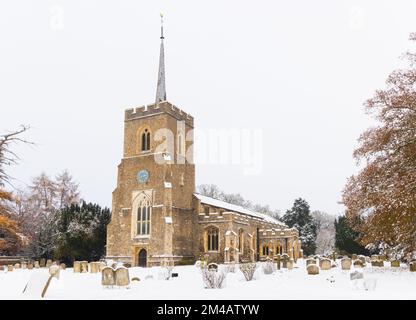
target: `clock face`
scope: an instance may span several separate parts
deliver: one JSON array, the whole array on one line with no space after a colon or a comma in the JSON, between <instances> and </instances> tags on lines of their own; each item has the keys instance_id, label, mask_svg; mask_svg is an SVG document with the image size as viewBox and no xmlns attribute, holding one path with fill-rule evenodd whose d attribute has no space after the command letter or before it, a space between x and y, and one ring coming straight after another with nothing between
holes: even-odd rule
<instances>
[{"instance_id":1,"label":"clock face","mask_svg":"<svg viewBox=\"0 0 416 320\"><path fill-rule=\"evenodd\" d=\"M137 179L139 183L146 183L148 181L149 177L149 172L146 170L140 170L137 175Z\"/></svg>"}]
</instances>

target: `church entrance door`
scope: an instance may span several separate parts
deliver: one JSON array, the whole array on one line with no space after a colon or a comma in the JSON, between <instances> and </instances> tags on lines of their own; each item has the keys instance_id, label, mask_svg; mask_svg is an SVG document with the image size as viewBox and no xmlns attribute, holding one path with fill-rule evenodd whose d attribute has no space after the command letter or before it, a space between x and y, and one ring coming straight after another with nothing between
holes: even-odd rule
<instances>
[{"instance_id":1,"label":"church entrance door","mask_svg":"<svg viewBox=\"0 0 416 320\"><path fill-rule=\"evenodd\" d=\"M146 267L147 265L147 251L145 249L141 249L139 252L138 257L138 266L142 267Z\"/></svg>"}]
</instances>

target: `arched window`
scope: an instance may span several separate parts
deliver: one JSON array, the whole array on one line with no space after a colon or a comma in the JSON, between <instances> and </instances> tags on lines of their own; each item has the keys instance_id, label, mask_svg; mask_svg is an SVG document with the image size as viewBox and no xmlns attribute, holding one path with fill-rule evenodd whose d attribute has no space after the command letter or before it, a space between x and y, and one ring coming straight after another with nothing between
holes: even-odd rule
<instances>
[{"instance_id":1,"label":"arched window","mask_svg":"<svg viewBox=\"0 0 416 320\"><path fill-rule=\"evenodd\" d=\"M141 136L141 151L146 151L150 150L150 133L148 129L145 129Z\"/></svg>"},{"instance_id":2,"label":"arched window","mask_svg":"<svg viewBox=\"0 0 416 320\"><path fill-rule=\"evenodd\" d=\"M208 251L218 251L218 246L219 248L218 241L219 243L218 234L218 229L214 227L211 227L207 232L208 234L207 239L208 243L207 245Z\"/></svg>"},{"instance_id":3,"label":"arched window","mask_svg":"<svg viewBox=\"0 0 416 320\"><path fill-rule=\"evenodd\" d=\"M269 254L269 249L268 245L263 245L262 250L262 255L264 256L268 256Z\"/></svg>"},{"instance_id":4,"label":"arched window","mask_svg":"<svg viewBox=\"0 0 416 320\"><path fill-rule=\"evenodd\" d=\"M137 211L137 235L149 235L150 233L151 208L150 201L146 199L143 199L139 204Z\"/></svg>"},{"instance_id":5,"label":"arched window","mask_svg":"<svg viewBox=\"0 0 416 320\"><path fill-rule=\"evenodd\" d=\"M244 232L241 228L239 231L239 249L240 253L243 253L244 249L244 239L243 232Z\"/></svg>"}]
</instances>

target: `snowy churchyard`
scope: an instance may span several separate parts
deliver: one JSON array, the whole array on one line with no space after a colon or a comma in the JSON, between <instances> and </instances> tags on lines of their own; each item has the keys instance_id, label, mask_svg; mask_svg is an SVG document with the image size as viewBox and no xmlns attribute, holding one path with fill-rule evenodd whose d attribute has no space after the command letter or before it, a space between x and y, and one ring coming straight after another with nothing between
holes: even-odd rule
<instances>
[{"instance_id":1,"label":"snowy churchyard","mask_svg":"<svg viewBox=\"0 0 416 320\"><path fill-rule=\"evenodd\" d=\"M250 282L238 266L212 265L207 273L225 277L220 289L206 289L202 280L203 272L199 266L176 266L172 268L153 267L149 268L135 267L131 268L117 267L112 268L108 266L101 268L101 272L97 272L97 264L87 272L82 272L82 263L75 266L78 270L71 268L63 268L59 269L55 266L34 269L8 268L0 272L0 299L42 299L40 294L44 291L44 299L127 299L148 300L195 299L199 300L222 299L271 299L275 300L288 299L416 299L416 272L410 272L408 265L402 264L397 267L392 267L390 262L384 261L382 267L368 262L362 268L356 259L353 263L349 258L333 261L326 259L299 259L296 264L277 270L275 263L258 262L253 278ZM102 272L106 274L106 281L118 281L117 285L102 285ZM112 275L118 278L119 273L123 277L119 279L113 279ZM172 273L177 273L177 277L171 277ZM45 285L49 283L45 291Z\"/></svg>"}]
</instances>

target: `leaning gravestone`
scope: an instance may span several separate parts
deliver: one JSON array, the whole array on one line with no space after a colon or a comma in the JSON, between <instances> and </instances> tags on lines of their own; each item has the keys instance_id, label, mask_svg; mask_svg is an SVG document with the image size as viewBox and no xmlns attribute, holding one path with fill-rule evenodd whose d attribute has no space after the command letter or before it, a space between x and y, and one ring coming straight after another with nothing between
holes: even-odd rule
<instances>
[{"instance_id":1,"label":"leaning gravestone","mask_svg":"<svg viewBox=\"0 0 416 320\"><path fill-rule=\"evenodd\" d=\"M315 264L309 264L307 267L307 271L308 275L315 275L319 274L319 267Z\"/></svg>"},{"instance_id":2,"label":"leaning gravestone","mask_svg":"<svg viewBox=\"0 0 416 320\"><path fill-rule=\"evenodd\" d=\"M115 270L116 278L116 285L119 286L128 286L130 283L129 272L128 268L124 267L119 267Z\"/></svg>"},{"instance_id":3,"label":"leaning gravestone","mask_svg":"<svg viewBox=\"0 0 416 320\"><path fill-rule=\"evenodd\" d=\"M51 276L56 278L59 279L60 274L60 270L59 266L55 265L53 265L49 267L49 273Z\"/></svg>"},{"instance_id":4,"label":"leaning gravestone","mask_svg":"<svg viewBox=\"0 0 416 320\"><path fill-rule=\"evenodd\" d=\"M394 261L391 261L391 267L400 267L400 261L396 260L392 260Z\"/></svg>"},{"instance_id":5,"label":"leaning gravestone","mask_svg":"<svg viewBox=\"0 0 416 320\"><path fill-rule=\"evenodd\" d=\"M351 266L351 259L349 258L345 258L341 259L341 266L342 270L350 270Z\"/></svg>"},{"instance_id":6,"label":"leaning gravestone","mask_svg":"<svg viewBox=\"0 0 416 320\"><path fill-rule=\"evenodd\" d=\"M25 297L34 299L43 298L46 294L47 290L52 279L52 278L53 277L46 273L42 272L36 272L31 275L31 276L23 291L23 294Z\"/></svg>"},{"instance_id":7,"label":"leaning gravestone","mask_svg":"<svg viewBox=\"0 0 416 320\"><path fill-rule=\"evenodd\" d=\"M114 269L113 269L110 267L107 266L103 268L101 274L102 272L102 280L101 282L103 286L110 287L114 286L116 283L116 275Z\"/></svg>"},{"instance_id":8,"label":"leaning gravestone","mask_svg":"<svg viewBox=\"0 0 416 320\"><path fill-rule=\"evenodd\" d=\"M330 270L331 268L331 260L325 258L320 260L320 269L323 270Z\"/></svg>"},{"instance_id":9,"label":"leaning gravestone","mask_svg":"<svg viewBox=\"0 0 416 320\"><path fill-rule=\"evenodd\" d=\"M90 272L93 273L98 273L99 271L100 266L100 262L91 262L90 265Z\"/></svg>"},{"instance_id":10,"label":"leaning gravestone","mask_svg":"<svg viewBox=\"0 0 416 320\"><path fill-rule=\"evenodd\" d=\"M81 262L79 261L74 261L73 265L73 269L74 273L80 273L81 271Z\"/></svg>"}]
</instances>

